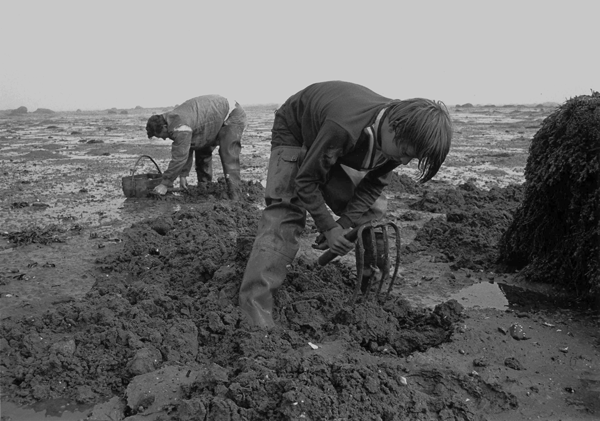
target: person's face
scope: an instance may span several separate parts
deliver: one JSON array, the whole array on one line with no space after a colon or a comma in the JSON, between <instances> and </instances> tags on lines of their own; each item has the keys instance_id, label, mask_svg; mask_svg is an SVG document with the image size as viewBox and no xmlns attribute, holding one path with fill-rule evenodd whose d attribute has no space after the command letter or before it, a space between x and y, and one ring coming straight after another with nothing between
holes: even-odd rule
<instances>
[{"instance_id":1,"label":"person's face","mask_svg":"<svg viewBox=\"0 0 600 421\"><path fill-rule=\"evenodd\" d=\"M382 139L381 151L385 158L393 161L398 162L403 165L407 165L413 159L418 157L414 147L407 141L403 139L396 144L393 139L393 135L391 136L387 136Z\"/></svg>"},{"instance_id":2,"label":"person's face","mask_svg":"<svg viewBox=\"0 0 600 421\"><path fill-rule=\"evenodd\" d=\"M168 130L166 125L165 124L162 128L161 132L156 134L156 138L157 137L164 139L167 139L168 135Z\"/></svg>"},{"instance_id":3,"label":"person's face","mask_svg":"<svg viewBox=\"0 0 600 421\"><path fill-rule=\"evenodd\" d=\"M401 164L402 165L406 165L414 158L418 158L415 148L406 139L402 139L398 142L394 142L395 132L389 124L387 117L382 123L381 154L387 159Z\"/></svg>"}]
</instances>

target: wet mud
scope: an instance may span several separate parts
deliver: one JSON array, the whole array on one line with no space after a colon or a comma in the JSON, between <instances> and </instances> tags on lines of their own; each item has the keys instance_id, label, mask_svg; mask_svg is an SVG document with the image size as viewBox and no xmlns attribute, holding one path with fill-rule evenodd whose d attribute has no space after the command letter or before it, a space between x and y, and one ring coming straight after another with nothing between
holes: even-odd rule
<instances>
[{"instance_id":1,"label":"wet mud","mask_svg":"<svg viewBox=\"0 0 600 421\"><path fill-rule=\"evenodd\" d=\"M309 419L371 419L372 414L383 414L382 419L404 419L419 413L430 418L445 415L479 420L480 408L502 410L517 405L515 397L478 378L433 367L411 372L398 358L450 341L456 324L461 320L462 306L453 299L432 309L415 308L397 296L383 301L370 300L347 305L354 288L352 272L345 266L333 264L323 267L301 259L294 263L284 285L275 297L277 330L270 332L255 331L246 324L237 306L237 293L260 212L232 202L205 200L173 214L135 223L124 231L121 250L96 262L104 276L81 301L62 304L40 317L4 322L2 332L6 369L3 375L4 391L23 404L62 397L81 403L90 403L116 396L126 396L127 403L122 410L122 418L160 413L173 419L295 419L303 416ZM190 371L193 381L185 382L177 376L171 380L180 391L174 401L155 406L156 395L136 396L135 378L172 366ZM151 380L145 379L140 387L146 388ZM194 417L184 418L187 410Z\"/></svg>"},{"instance_id":2,"label":"wet mud","mask_svg":"<svg viewBox=\"0 0 600 421\"><path fill-rule=\"evenodd\" d=\"M593 336L599 321L590 313L577 313L542 291L531 291L515 285L515 274L496 266L498 238L507 227L522 196L522 185L504 182L487 189L481 180L441 181L421 185L402 172L393 176L388 192L390 219L399 225L402 241L400 278L390 296L349 303L355 287L356 270L352 253L321 268L310 245L318 234L310 220L300 240L302 246L281 289L275 294L276 328L269 332L253 329L242 316L237 303L238 290L260 216L264 191L259 177L245 179L240 203L228 200L224 181L218 178L206 188L119 202L119 177L113 174L112 189L103 183L73 186L69 204L90 193L119 203L119 211L105 209L110 218L74 218L55 224L26 225L18 223L33 214L34 195L13 189L1 212L11 217L11 229L1 235L6 244L1 252L3 303L39 279L69 279L69 269L84 286L63 282L59 288L69 288L43 307L14 303L2 317L0 343L2 399L22 406L61 401L82 406L87 420L515 420L544 414L545 419L592 419L598 412L598 355L600 336ZM488 283L506 297L500 308L471 306L461 290ZM267 148L261 131L247 133L246 173L258 174ZM46 196L49 207L37 222L51 221L52 199ZM456 168L468 157L459 154L448 161ZM66 252L73 254L73 261L57 257ZM109 139L101 151L113 150ZM97 184L109 193L93 191ZM26 173L15 186L22 188Z\"/></svg>"}]
</instances>

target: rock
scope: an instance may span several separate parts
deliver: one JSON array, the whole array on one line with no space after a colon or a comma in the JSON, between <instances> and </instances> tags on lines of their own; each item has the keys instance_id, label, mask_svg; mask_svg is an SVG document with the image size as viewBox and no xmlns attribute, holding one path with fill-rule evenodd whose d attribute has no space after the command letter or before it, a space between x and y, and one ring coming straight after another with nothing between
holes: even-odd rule
<instances>
[{"instance_id":1,"label":"rock","mask_svg":"<svg viewBox=\"0 0 600 421\"><path fill-rule=\"evenodd\" d=\"M515 370L519 370L519 371L524 369L522 365L517 359L513 357L505 358L504 365L510 368Z\"/></svg>"},{"instance_id":2,"label":"rock","mask_svg":"<svg viewBox=\"0 0 600 421\"><path fill-rule=\"evenodd\" d=\"M519 340L526 340L530 338L526 335L526 334L522 325L515 323L510 326L509 331L510 334L514 339Z\"/></svg>"}]
</instances>

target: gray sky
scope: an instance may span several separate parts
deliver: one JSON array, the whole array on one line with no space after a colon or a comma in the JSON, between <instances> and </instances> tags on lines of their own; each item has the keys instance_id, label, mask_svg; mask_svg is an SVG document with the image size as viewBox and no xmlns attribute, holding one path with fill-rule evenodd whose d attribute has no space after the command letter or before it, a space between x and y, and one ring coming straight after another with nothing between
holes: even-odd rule
<instances>
[{"instance_id":1,"label":"gray sky","mask_svg":"<svg viewBox=\"0 0 600 421\"><path fill-rule=\"evenodd\" d=\"M279 103L314 81L343 80L360 83L390 98L424 97L443 101L449 105L467 103L493 104L557 102L600 89L600 43L597 0L542 1L526 0L484 1L350 0L342 1L314 0L272 1L250 0L209 1L65 0L0 0L3 21L0 27L0 110L26 106L31 112L38 108L66 110L173 106L195 96L214 93L231 96L242 104Z\"/></svg>"}]
</instances>

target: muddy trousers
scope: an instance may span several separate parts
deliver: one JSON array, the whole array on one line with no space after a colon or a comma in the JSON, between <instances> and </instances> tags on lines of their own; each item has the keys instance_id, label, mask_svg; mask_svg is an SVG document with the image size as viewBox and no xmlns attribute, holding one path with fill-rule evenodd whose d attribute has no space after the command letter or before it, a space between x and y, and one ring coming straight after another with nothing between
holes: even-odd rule
<instances>
[{"instance_id":1,"label":"muddy trousers","mask_svg":"<svg viewBox=\"0 0 600 421\"><path fill-rule=\"evenodd\" d=\"M194 150L195 158L195 167L199 186L212 181L213 176L212 159L212 154L217 145L219 146L219 155L222 163L223 171L228 187L232 199L238 199L241 181L240 172L240 166L241 138L246 125L241 124L223 125L217 136L217 140L215 145L205 147L201 149Z\"/></svg>"},{"instance_id":2,"label":"muddy trousers","mask_svg":"<svg viewBox=\"0 0 600 421\"><path fill-rule=\"evenodd\" d=\"M293 146L277 146L272 149L269 164L265 196L266 206L263 212L251 253L245 271L239 293L239 303L242 310L252 323L260 327L269 328L274 327L273 312L273 292L281 286L287 274L287 267L293 260L299 248L298 237L306 224L306 211L295 193L295 178L298 171L298 164L301 157L301 148ZM328 183L323 187L322 192L328 206L338 214L344 213L335 210L343 210L353 195L356 184L341 167L336 166ZM364 223L374 219L379 219L384 215L387 204L384 195L362 217L360 223Z\"/></svg>"}]
</instances>

